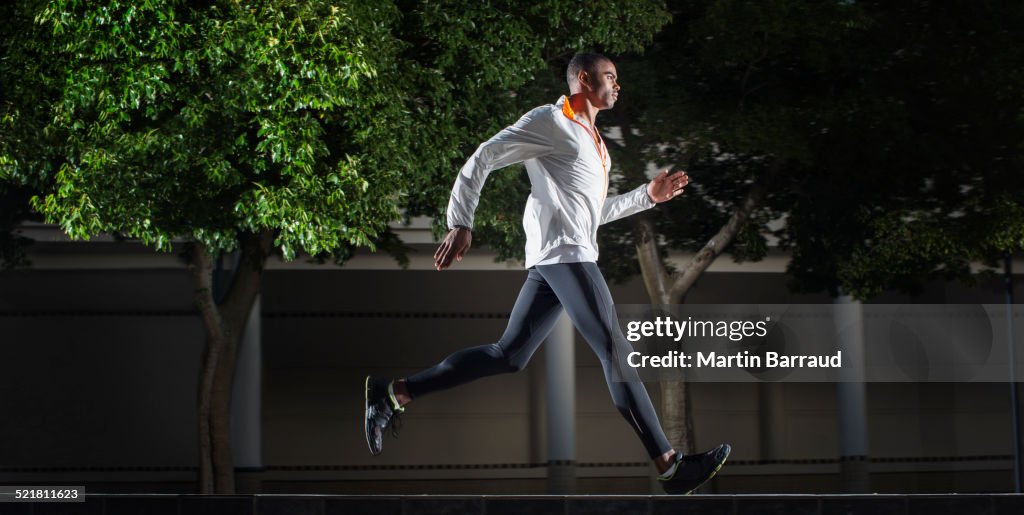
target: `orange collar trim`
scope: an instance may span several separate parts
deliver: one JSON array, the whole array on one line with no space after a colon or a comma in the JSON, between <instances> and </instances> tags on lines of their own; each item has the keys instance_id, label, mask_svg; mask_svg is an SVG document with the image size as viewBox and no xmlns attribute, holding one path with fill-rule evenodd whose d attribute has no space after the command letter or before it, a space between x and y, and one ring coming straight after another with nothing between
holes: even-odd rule
<instances>
[{"instance_id":1,"label":"orange collar trim","mask_svg":"<svg viewBox=\"0 0 1024 515\"><path fill-rule=\"evenodd\" d=\"M568 118L575 121L575 113L571 106L568 96L564 96L565 101L564 101L562 109L563 114Z\"/></svg>"}]
</instances>

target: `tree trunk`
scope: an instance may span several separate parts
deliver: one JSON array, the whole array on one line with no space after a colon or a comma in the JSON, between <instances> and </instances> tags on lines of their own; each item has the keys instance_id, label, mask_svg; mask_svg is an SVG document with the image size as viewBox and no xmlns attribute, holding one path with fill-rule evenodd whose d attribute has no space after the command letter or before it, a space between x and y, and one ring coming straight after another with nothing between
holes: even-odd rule
<instances>
[{"instance_id":1,"label":"tree trunk","mask_svg":"<svg viewBox=\"0 0 1024 515\"><path fill-rule=\"evenodd\" d=\"M231 394L237 354L237 347L242 328L231 327L223 341L223 348L214 373L214 378L210 394L209 424L212 444L211 448L214 479L214 493L235 494L233 453L231 443Z\"/></svg>"},{"instance_id":2,"label":"tree trunk","mask_svg":"<svg viewBox=\"0 0 1024 515\"><path fill-rule=\"evenodd\" d=\"M677 442L678 449L685 454L693 454L697 452L693 415L690 398L690 389L686 380L680 381L664 381L660 383L662 396L663 418L662 424L669 442Z\"/></svg>"},{"instance_id":3,"label":"tree trunk","mask_svg":"<svg viewBox=\"0 0 1024 515\"><path fill-rule=\"evenodd\" d=\"M645 286L652 304L670 304L670 279L657 247L657 235L653 223L648 215L644 213L633 216L634 223L633 225L636 242L637 256Z\"/></svg>"},{"instance_id":4,"label":"tree trunk","mask_svg":"<svg viewBox=\"0 0 1024 515\"><path fill-rule=\"evenodd\" d=\"M197 411L199 436L199 493L235 494L230 419L231 396L238 346L249 313L260 290L266 259L273 241L273 232L267 231L256 235L251 234L243 236L240 262L223 303L219 305L215 302L212 289L213 259L206 247L198 243L193 243L189 255L189 268L195 284L195 300L206 330L207 339L202 368L200 374Z\"/></svg>"}]
</instances>

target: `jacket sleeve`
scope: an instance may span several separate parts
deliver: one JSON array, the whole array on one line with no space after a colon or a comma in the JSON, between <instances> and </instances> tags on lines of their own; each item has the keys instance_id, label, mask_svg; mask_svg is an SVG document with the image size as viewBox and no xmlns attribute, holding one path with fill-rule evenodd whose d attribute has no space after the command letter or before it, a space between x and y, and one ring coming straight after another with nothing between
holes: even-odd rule
<instances>
[{"instance_id":1,"label":"jacket sleeve","mask_svg":"<svg viewBox=\"0 0 1024 515\"><path fill-rule=\"evenodd\" d=\"M651 200L647 192L647 183L626 193L612 196L606 198L603 205L601 219L601 225L653 207L656 203Z\"/></svg>"},{"instance_id":2,"label":"jacket sleeve","mask_svg":"<svg viewBox=\"0 0 1024 515\"><path fill-rule=\"evenodd\" d=\"M522 116L515 124L504 129L479 146L462 168L455 182L447 209L447 221L450 229L458 225L472 228L480 194L487 176L494 170L550 153L553 147L551 142L553 125L548 107L539 107Z\"/></svg>"}]
</instances>

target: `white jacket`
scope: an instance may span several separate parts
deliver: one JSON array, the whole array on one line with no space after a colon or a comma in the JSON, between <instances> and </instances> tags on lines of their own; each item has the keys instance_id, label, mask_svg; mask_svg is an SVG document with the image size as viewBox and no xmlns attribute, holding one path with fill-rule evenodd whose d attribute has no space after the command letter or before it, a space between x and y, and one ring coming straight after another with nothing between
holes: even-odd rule
<instances>
[{"instance_id":1,"label":"white jacket","mask_svg":"<svg viewBox=\"0 0 1024 515\"><path fill-rule=\"evenodd\" d=\"M599 136L595 140L585 122L577 121L568 100L564 95L556 104L538 107L525 114L513 125L503 130L479 146L461 170L455 182L447 210L448 228L458 225L472 228L475 212L485 180L491 171L523 161L532 186L523 217L526 239L526 267L561 262L596 261L598 256L597 235L598 226L655 206L648 195L645 184L624 194L607 197L608 175L611 165L606 146Z\"/></svg>"}]
</instances>

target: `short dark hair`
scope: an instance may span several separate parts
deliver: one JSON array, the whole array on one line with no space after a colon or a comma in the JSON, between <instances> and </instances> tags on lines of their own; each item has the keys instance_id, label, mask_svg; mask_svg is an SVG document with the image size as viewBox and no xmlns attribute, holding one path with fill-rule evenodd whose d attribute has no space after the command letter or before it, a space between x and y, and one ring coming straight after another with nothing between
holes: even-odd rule
<instances>
[{"instance_id":1,"label":"short dark hair","mask_svg":"<svg viewBox=\"0 0 1024 515\"><path fill-rule=\"evenodd\" d=\"M593 74L597 64L604 61L611 61L606 56L596 53L577 53L572 58L567 66L566 79L570 89L571 90L578 77L580 71L586 71Z\"/></svg>"}]
</instances>

